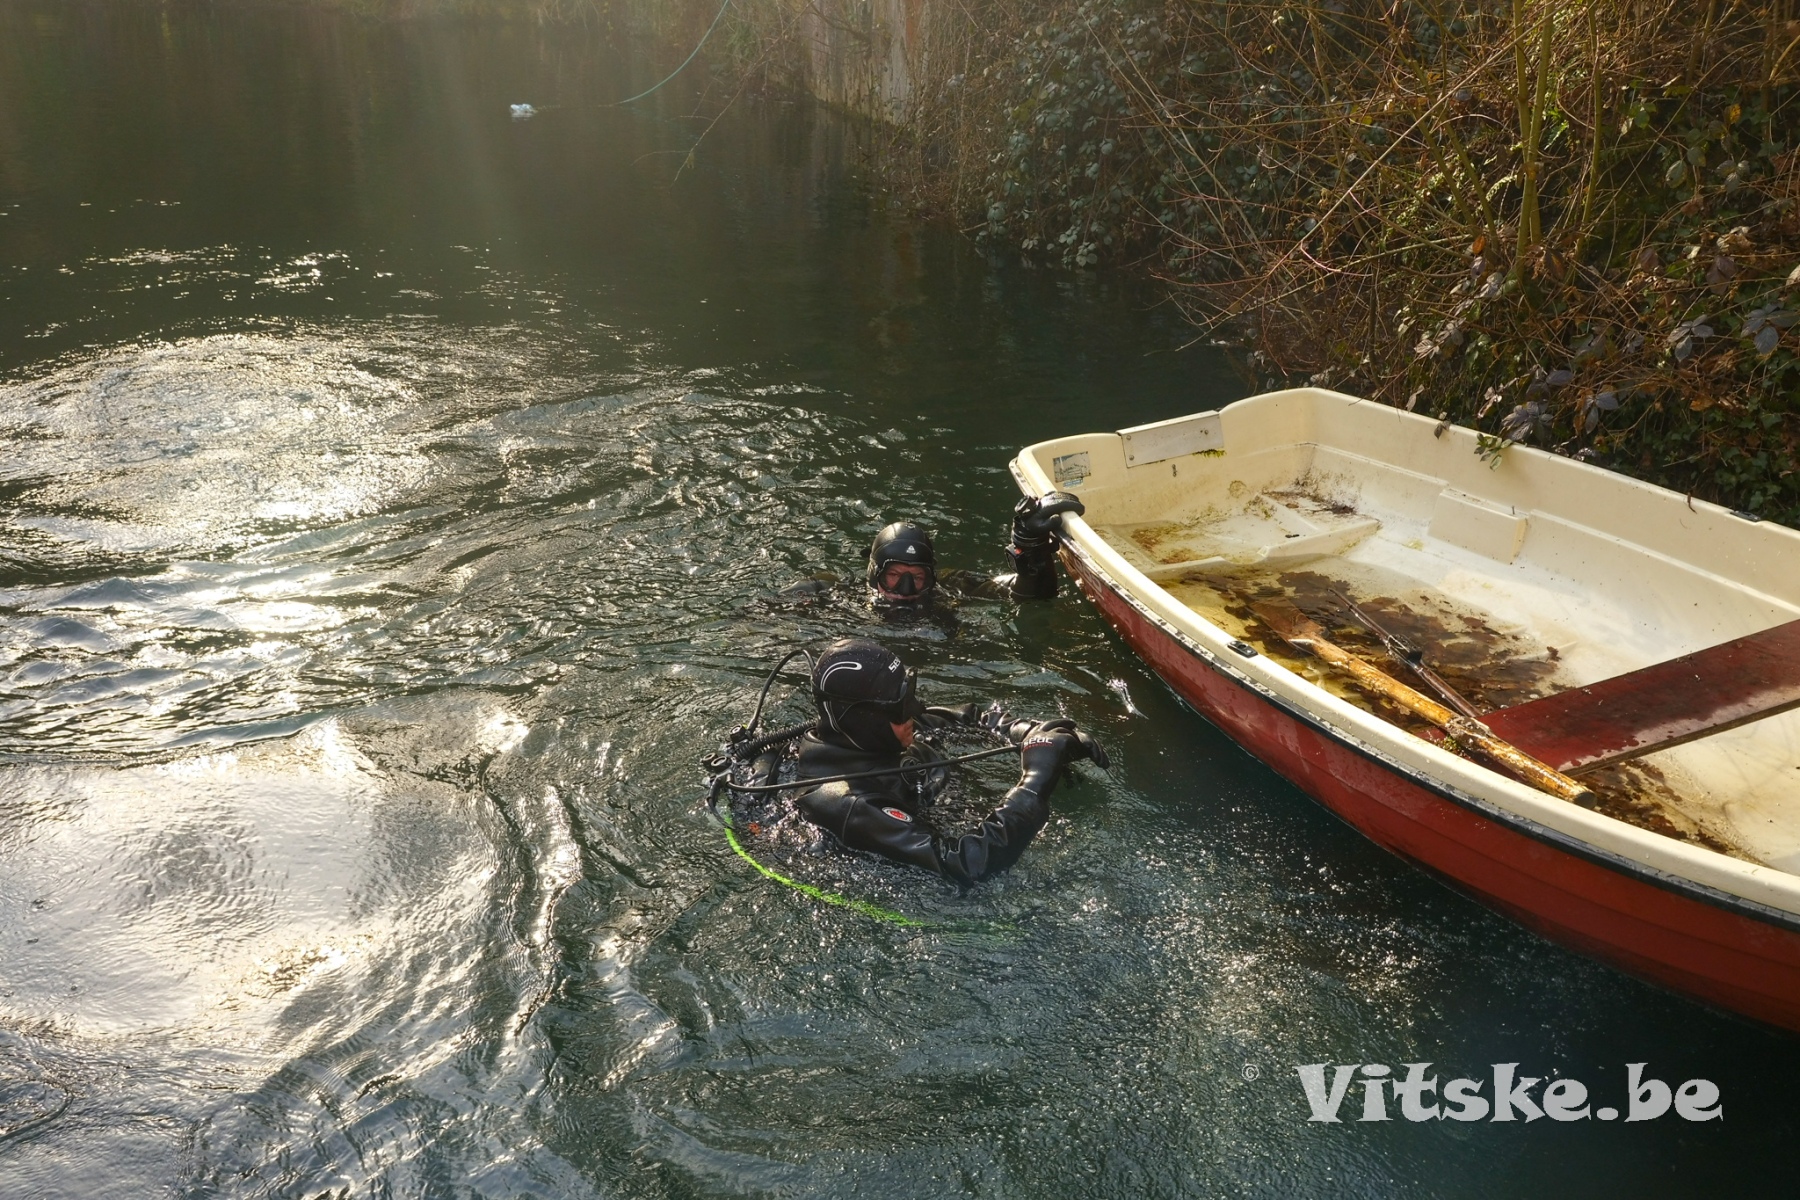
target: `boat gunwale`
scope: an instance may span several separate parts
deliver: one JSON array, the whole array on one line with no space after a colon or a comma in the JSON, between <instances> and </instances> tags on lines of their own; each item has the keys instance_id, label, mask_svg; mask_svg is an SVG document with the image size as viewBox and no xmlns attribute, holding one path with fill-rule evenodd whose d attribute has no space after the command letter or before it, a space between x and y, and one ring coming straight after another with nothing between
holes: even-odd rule
<instances>
[{"instance_id":1,"label":"boat gunwale","mask_svg":"<svg viewBox=\"0 0 1800 1200\"><path fill-rule=\"evenodd\" d=\"M1339 698L1257 650L1260 667L1227 658L1234 638L1145 576L1080 517L1065 515L1064 547L1120 597L1209 667L1338 743L1428 791L1547 844L1660 887L1800 933L1800 877L1666 837L1606 815L1553 799L1485 766L1457 756ZM1066 439L1055 439L1025 447L1010 465L1016 484L1027 494L1041 494L1052 487L1035 452ZM1479 788L1457 787L1456 777L1466 773ZM1407 761L1419 757L1439 771ZM1296 440L1295 446L1322 444Z\"/></svg>"}]
</instances>

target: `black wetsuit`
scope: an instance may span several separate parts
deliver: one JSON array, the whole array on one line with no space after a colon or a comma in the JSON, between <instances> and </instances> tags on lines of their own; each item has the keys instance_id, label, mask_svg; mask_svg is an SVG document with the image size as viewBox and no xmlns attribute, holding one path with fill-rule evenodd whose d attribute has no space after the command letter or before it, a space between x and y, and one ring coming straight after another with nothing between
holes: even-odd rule
<instances>
[{"instance_id":1,"label":"black wetsuit","mask_svg":"<svg viewBox=\"0 0 1800 1200\"><path fill-rule=\"evenodd\" d=\"M850 849L869 852L931 871L966 886L1012 867L1049 818L1048 800L1057 780L1055 770L1028 772L993 811L973 829L955 838L936 835L920 819L941 784L932 778L937 772L911 772L872 779L823 784L803 794L798 802L799 813ZM918 742L904 755L870 753L852 746L838 734L812 732L801 738L795 780L885 769L907 762L933 762L935 753ZM932 709L918 722L927 728L974 722L973 707L963 710Z\"/></svg>"}]
</instances>

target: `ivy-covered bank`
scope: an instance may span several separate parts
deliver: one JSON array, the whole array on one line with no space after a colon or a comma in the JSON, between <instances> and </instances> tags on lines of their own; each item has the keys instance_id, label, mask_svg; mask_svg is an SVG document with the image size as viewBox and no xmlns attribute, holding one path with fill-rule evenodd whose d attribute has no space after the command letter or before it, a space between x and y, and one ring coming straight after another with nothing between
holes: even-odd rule
<instances>
[{"instance_id":1,"label":"ivy-covered bank","mask_svg":"<svg viewBox=\"0 0 1800 1200\"><path fill-rule=\"evenodd\" d=\"M1481 428L1490 456L1522 441L1593 461L1702 497L1800 526L1800 112L1800 12L1795 0L1441 0L958 0L733 0L728 65L770 86L807 86L822 27L861 37L874 56L905 62L905 95L884 97L896 126L880 143L878 167L923 203L955 214L995 252L1058 270L1133 267L1163 276L1199 326L1238 339L1268 381L1307 379Z\"/></svg>"}]
</instances>

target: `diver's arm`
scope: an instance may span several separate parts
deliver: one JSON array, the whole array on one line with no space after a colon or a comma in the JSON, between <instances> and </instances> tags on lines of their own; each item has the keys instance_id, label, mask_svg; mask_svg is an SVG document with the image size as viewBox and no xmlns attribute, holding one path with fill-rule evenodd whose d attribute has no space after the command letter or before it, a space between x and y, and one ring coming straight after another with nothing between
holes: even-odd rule
<instances>
[{"instance_id":1,"label":"diver's arm","mask_svg":"<svg viewBox=\"0 0 1800 1200\"><path fill-rule=\"evenodd\" d=\"M937 838L896 805L880 803L886 798L879 793L857 792L845 783L823 785L799 798L800 815L834 835L846 848L871 853L928 870L967 886L1006 869L1016 862L1049 816L1047 796L1054 784L1053 779L1034 790L1022 782L973 830L957 838Z\"/></svg>"},{"instance_id":2,"label":"diver's arm","mask_svg":"<svg viewBox=\"0 0 1800 1200\"><path fill-rule=\"evenodd\" d=\"M982 717L987 710L977 703L971 702L960 705L952 706L928 706L917 720L924 728L934 730L942 729L952 725L971 726L983 724L993 727L997 721L983 722Z\"/></svg>"},{"instance_id":3,"label":"diver's arm","mask_svg":"<svg viewBox=\"0 0 1800 1200\"><path fill-rule=\"evenodd\" d=\"M1054 547L1035 553L1037 557L1021 563L1016 552L1009 546L1007 553L1016 570L1004 574L989 576L966 570L951 568L938 571L938 591L959 598L998 601L1022 599L1052 598L1056 593L1058 585ZM1022 586L1018 582L1022 577L1028 581Z\"/></svg>"},{"instance_id":4,"label":"diver's arm","mask_svg":"<svg viewBox=\"0 0 1800 1200\"><path fill-rule=\"evenodd\" d=\"M847 848L871 853L941 873L931 834L894 803L894 797L875 790L860 788L844 781L820 786L800 796L796 806L803 817L836 837Z\"/></svg>"},{"instance_id":5,"label":"diver's arm","mask_svg":"<svg viewBox=\"0 0 1800 1200\"><path fill-rule=\"evenodd\" d=\"M1056 556L1060 541L1063 513L1072 512L1080 516L1086 511L1082 502L1072 493L1053 491L1042 497L1025 497L1015 506L1011 541L1007 552L1013 571L995 582L1006 583L1014 599L1050 599L1057 595L1059 584Z\"/></svg>"},{"instance_id":6,"label":"diver's arm","mask_svg":"<svg viewBox=\"0 0 1800 1200\"><path fill-rule=\"evenodd\" d=\"M1022 738L1020 779L1003 800L974 830L954 839L937 839L933 845L941 874L965 884L986 879L1013 866L1048 820L1050 797L1063 770L1072 761L1086 757L1105 767L1106 754L1091 737L1076 730L1073 722L1063 719L1038 724L1018 723L1014 727Z\"/></svg>"},{"instance_id":7,"label":"diver's arm","mask_svg":"<svg viewBox=\"0 0 1800 1200\"><path fill-rule=\"evenodd\" d=\"M775 593L775 598L779 600L790 600L811 599L825 594L840 583L841 579L833 573L823 572L813 577L790 584Z\"/></svg>"},{"instance_id":8,"label":"diver's arm","mask_svg":"<svg viewBox=\"0 0 1800 1200\"><path fill-rule=\"evenodd\" d=\"M1104 767L1107 759L1096 742L1064 719L1022 728L1021 778L997 807L972 830L953 839L933 836L879 789L858 789L847 783L826 784L800 797L798 807L803 817L834 835L849 849L870 852L932 871L966 886L1008 869L1019 859L1049 817L1049 798L1065 765L1079 758L1089 758Z\"/></svg>"},{"instance_id":9,"label":"diver's arm","mask_svg":"<svg viewBox=\"0 0 1800 1200\"><path fill-rule=\"evenodd\" d=\"M954 839L940 839L935 846L941 873L964 884L986 879L1013 866L1047 821L1049 812L1048 796L1054 785L1053 778L1037 790L1022 783L1008 792L1002 802L973 830Z\"/></svg>"},{"instance_id":10,"label":"diver's arm","mask_svg":"<svg viewBox=\"0 0 1800 1200\"><path fill-rule=\"evenodd\" d=\"M996 577L994 583L1013 599L1053 599L1058 594L1060 581L1057 569L1055 548L1048 545L1023 549L1012 545L1007 552L1014 570L1010 573Z\"/></svg>"},{"instance_id":11,"label":"diver's arm","mask_svg":"<svg viewBox=\"0 0 1800 1200\"><path fill-rule=\"evenodd\" d=\"M995 577L960 568L942 568L937 573L937 588L939 592L951 597L985 600L1005 600L1011 598L1010 576Z\"/></svg>"}]
</instances>

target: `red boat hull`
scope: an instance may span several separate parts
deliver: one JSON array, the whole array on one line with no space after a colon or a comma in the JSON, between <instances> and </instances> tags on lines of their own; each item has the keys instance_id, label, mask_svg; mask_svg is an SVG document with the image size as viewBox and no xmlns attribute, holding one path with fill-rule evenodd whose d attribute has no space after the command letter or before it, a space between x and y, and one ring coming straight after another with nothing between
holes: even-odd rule
<instances>
[{"instance_id":1,"label":"red boat hull","mask_svg":"<svg viewBox=\"0 0 1800 1200\"><path fill-rule=\"evenodd\" d=\"M1120 592L1076 554L1063 556L1079 586L1136 653L1191 705L1264 762L1372 840L1553 940L1688 996L1788 1030L1800 1031L1800 919L1694 883L1663 875L1535 823L1444 790L1367 754L1301 712L1243 685Z\"/></svg>"}]
</instances>

